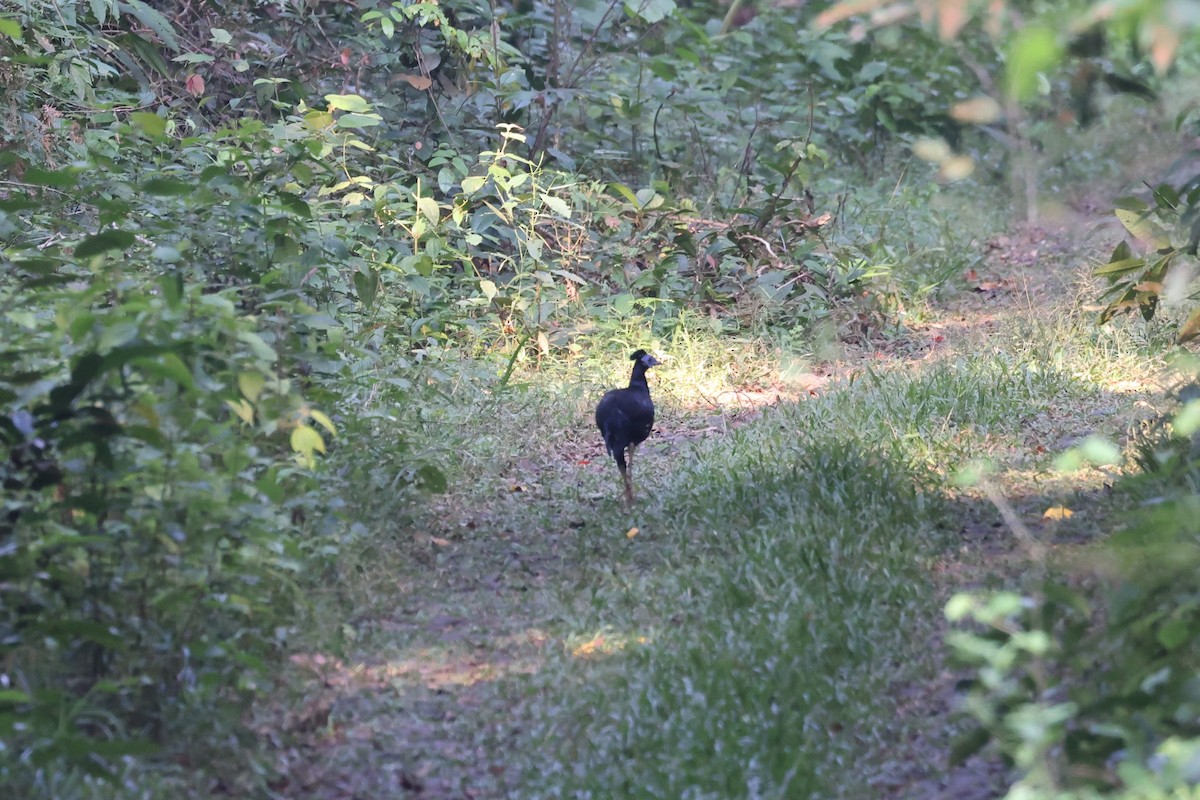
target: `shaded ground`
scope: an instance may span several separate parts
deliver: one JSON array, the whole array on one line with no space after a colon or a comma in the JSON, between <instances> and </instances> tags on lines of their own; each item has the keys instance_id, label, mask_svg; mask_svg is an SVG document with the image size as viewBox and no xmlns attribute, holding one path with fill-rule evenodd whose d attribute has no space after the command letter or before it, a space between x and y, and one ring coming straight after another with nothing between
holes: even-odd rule
<instances>
[{"instance_id":1,"label":"shaded ground","mask_svg":"<svg viewBox=\"0 0 1200 800\"><path fill-rule=\"evenodd\" d=\"M398 532L397 552L376 554L368 582L377 590L364 598L357 616L344 622L346 659L316 652L295 656L289 681L299 695L291 706L264 712L260 729L275 742L282 778L272 788L285 798L419 798L439 800L504 797L515 776L505 756L536 709L516 678L528 674L535 685L540 668L551 658L588 658L620 645L601 634L583 641L563 641L548 632L562 616L556 588L573 584L587 564L588 531L596 532L595 499L571 493L577 473L606 474L612 469L589 429L560 443L556 460L517 457L504 473L505 484L477 508L444 504L425 518L426 530ZM1077 244L1065 230L1030 229L988 239L987 268L962 276L967 289L903 337L869 342L784 384L751 386L698 399L692 407L667 413L646 448L664 454L683 448L693 439L721 436L756 419L774 404L797 402L866 367L909 369L924 362L1002 347L999 334L1044 321L1075 296L1077 275L1069 255ZM1061 549L1074 546L1104 505L1106 475L1095 471L1069 484L1054 481L1046 472L1046 456L1096 430L1119 434L1141 414L1137 400L1157 387L1128 382L1110 386L1090 405L1049 411L1028 422L1020 451L991 453L1007 468L993 479L1026 525ZM948 770L946 754L954 730L954 673L944 668L933 684L897 686L911 734L873 754L870 783L881 797L983 799L1001 795L1009 776L994 759L980 757ZM960 546L933 566L940 596L1017 573L1028 564L997 509L978 491L961 494ZM1061 524L1042 517L1047 507L1068 503L1076 515ZM607 529L596 535L619 538L621 534ZM936 634L928 651L941 653ZM525 520L506 529L503 520Z\"/></svg>"}]
</instances>

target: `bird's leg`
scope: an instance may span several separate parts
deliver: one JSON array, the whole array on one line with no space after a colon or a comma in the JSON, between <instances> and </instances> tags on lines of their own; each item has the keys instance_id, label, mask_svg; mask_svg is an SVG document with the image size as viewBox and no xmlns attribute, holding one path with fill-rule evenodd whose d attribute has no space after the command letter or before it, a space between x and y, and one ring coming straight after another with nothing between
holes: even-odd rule
<instances>
[{"instance_id":1,"label":"bird's leg","mask_svg":"<svg viewBox=\"0 0 1200 800\"><path fill-rule=\"evenodd\" d=\"M632 476L633 468L633 459L638 446L637 444L632 444L628 446L627 461L628 479L630 495L632 498L633 486L633 480Z\"/></svg>"},{"instance_id":2,"label":"bird's leg","mask_svg":"<svg viewBox=\"0 0 1200 800\"><path fill-rule=\"evenodd\" d=\"M634 503L632 479L631 477L633 452L636 448L635 444L628 447L626 454L626 465L620 469L624 484L626 504L631 507Z\"/></svg>"}]
</instances>

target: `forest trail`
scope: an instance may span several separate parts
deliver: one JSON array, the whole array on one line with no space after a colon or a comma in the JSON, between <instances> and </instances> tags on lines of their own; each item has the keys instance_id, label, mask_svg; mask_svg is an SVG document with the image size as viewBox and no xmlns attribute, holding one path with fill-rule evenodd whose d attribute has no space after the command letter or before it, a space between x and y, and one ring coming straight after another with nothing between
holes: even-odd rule
<instances>
[{"instance_id":1,"label":"forest trail","mask_svg":"<svg viewBox=\"0 0 1200 800\"><path fill-rule=\"evenodd\" d=\"M573 610L561 607L589 569L603 569L604 554L642 535L634 523L609 520L618 484L587 417L549 453L533 453L498 466L486 496L466 504L453 493L438 500L417 529L396 530L396 550L364 559L359 583L368 588L344 626L345 656L309 652L294 656L288 680L294 696L260 713L260 730L272 746L281 775L272 790L287 798L423 798L427 800L479 800L509 797L521 778L510 754L529 746L525 736L542 713L540 694L558 673L547 665L604 657L623 645L601 631L584 638L562 635ZM641 470L667 469L665 454L687 453L691 442L752 424L774 405L798 402L861 370L922 370L935 361L1003 351L1031 330L1067 314L1086 293L1086 254L1096 251L1095 241L1083 242L1075 224L999 233L980 242L987 258L977 273L961 276L967 287L900 336L846 348L841 358L814 366L800 381L747 387L671 407L642 452ZM1050 473L1044 457L1097 430L1120 435L1159 387L1118 379L1089 403L1051 410L1028 421L1021 448L988 453L1000 466L991 483L1035 534L1064 547L1087 532L1090 504L1103 507L1105 475L1097 471L1067 479ZM873 753L870 782L880 797L986 799L1004 788L1005 773L996 761L978 757L955 769L945 767L953 716L953 673L944 669L935 684L897 687L919 732ZM981 488L957 491L960 547L944 552L930 576L941 603L955 591L1021 572L1027 559ZM1064 523L1047 520L1042 513L1069 498L1074 516ZM604 517L602 542L595 530L597 517Z\"/></svg>"}]
</instances>

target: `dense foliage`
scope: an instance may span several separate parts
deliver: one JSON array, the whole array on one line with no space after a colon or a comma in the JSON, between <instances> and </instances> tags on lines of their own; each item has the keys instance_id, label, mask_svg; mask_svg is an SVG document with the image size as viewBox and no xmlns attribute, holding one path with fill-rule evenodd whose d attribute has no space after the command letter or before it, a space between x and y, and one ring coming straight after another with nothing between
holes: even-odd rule
<instances>
[{"instance_id":1,"label":"dense foliage","mask_svg":"<svg viewBox=\"0 0 1200 800\"><path fill-rule=\"evenodd\" d=\"M977 262L970 230L925 216L897 219L892 201L924 208L938 199L938 186L897 189L883 199L858 186L879 170L900 169L909 144L938 139L999 171L1013 170L1020 147L988 148L999 132L949 111L979 95L1017 57L981 23L967 23L953 45L918 23L865 32L811 26L812 10L784 4L737 17L720 4L426 2L172 4L125 0L23 0L0 5L0 351L0 723L2 783L52 793L46 775L64 767L111 777L125 755L163 751L176 763L203 765L237 752L247 702L269 683L307 615L310 590L343 567L338 555L371 515L402 514L454 480L454 465L422 422L463 354L498 356L480 390L503 393L517 360L578 354L599 322L616 319L666 337L702 315L719 331L769 330L785 342L810 333L863 342L895 330L923 301ZM865 462L850 449L792 469L822 476L830 485L887 484L911 465ZM882 548L903 510L924 497L902 493L903 507L883 501L863 548ZM1157 209L1191 231L1194 187L1156 193ZM824 602L861 601L883 630L885 592L869 602L855 586L833 587ZM786 583L775 552L747 552L742 567ZM1145 308L1159 290L1146 275L1120 288ZM1058 82L1046 90L1036 121L1051 126ZM1030 81L1054 66L1032 47ZM619 739L668 732L606 731L614 753ZM807 558L803 542L778 542L787 557ZM1143 84L1109 80L1111 89L1145 94ZM786 784L784 763L757 766ZM1193 232L1171 244L1195 252ZM671 699L689 725L686 697Z\"/></svg>"}]
</instances>

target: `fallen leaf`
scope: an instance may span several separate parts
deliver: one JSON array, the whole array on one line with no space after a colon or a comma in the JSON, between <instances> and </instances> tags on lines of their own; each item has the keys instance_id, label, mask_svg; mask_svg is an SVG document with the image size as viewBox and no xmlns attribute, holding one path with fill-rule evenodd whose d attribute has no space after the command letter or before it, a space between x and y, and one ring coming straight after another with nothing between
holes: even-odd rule
<instances>
[{"instance_id":1,"label":"fallen leaf","mask_svg":"<svg viewBox=\"0 0 1200 800\"><path fill-rule=\"evenodd\" d=\"M961 155L951 157L942 162L936 176L939 181L952 182L965 179L971 175L975 168L975 160L968 156Z\"/></svg>"},{"instance_id":2,"label":"fallen leaf","mask_svg":"<svg viewBox=\"0 0 1200 800\"><path fill-rule=\"evenodd\" d=\"M1043 519L1060 520L1069 518L1073 515L1073 511L1060 505L1049 508L1043 514Z\"/></svg>"},{"instance_id":3,"label":"fallen leaf","mask_svg":"<svg viewBox=\"0 0 1200 800\"><path fill-rule=\"evenodd\" d=\"M193 74L188 76L185 82L185 87L189 94L197 97L203 94L205 90L205 82L202 76L197 74Z\"/></svg>"},{"instance_id":4,"label":"fallen leaf","mask_svg":"<svg viewBox=\"0 0 1200 800\"><path fill-rule=\"evenodd\" d=\"M596 636L591 640L578 646L572 651L572 655L576 657L590 656L605 646L605 640L603 636Z\"/></svg>"},{"instance_id":5,"label":"fallen leaf","mask_svg":"<svg viewBox=\"0 0 1200 800\"><path fill-rule=\"evenodd\" d=\"M432 84L432 80L430 78L420 75L402 73L398 73L395 77L406 82L419 91L424 91L430 88Z\"/></svg>"},{"instance_id":6,"label":"fallen leaf","mask_svg":"<svg viewBox=\"0 0 1200 800\"><path fill-rule=\"evenodd\" d=\"M634 526L629 529L626 534L626 538L631 539L638 535L639 531L638 527Z\"/></svg>"},{"instance_id":7,"label":"fallen leaf","mask_svg":"<svg viewBox=\"0 0 1200 800\"><path fill-rule=\"evenodd\" d=\"M921 138L912 144L912 151L917 157L923 160L940 164L952 157L952 152L946 141L940 137Z\"/></svg>"},{"instance_id":8,"label":"fallen leaf","mask_svg":"<svg viewBox=\"0 0 1200 800\"><path fill-rule=\"evenodd\" d=\"M977 96L955 104L950 111L952 117L958 121L970 124L987 124L993 122L1001 116L1001 107L995 99L987 96Z\"/></svg>"}]
</instances>

